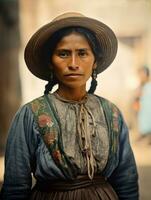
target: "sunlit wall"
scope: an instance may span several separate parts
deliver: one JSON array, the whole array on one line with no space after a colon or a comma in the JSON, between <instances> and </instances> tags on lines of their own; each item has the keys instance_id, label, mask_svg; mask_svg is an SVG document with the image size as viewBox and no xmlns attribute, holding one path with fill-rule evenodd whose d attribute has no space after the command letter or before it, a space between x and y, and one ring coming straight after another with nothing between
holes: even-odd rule
<instances>
[{"instance_id":1,"label":"sunlit wall","mask_svg":"<svg viewBox=\"0 0 151 200\"><path fill-rule=\"evenodd\" d=\"M26 68L23 58L23 53L26 43L34 32L41 26L51 21L55 17L60 14L69 11L75 11L80 12L90 17L93 17L109 25L114 31L118 37L119 45L117 56L112 65L98 77L99 84L96 93L112 100L123 110L127 118L129 118L129 102L131 101L133 90L137 85L136 69L141 65L146 64L150 66L151 64L150 52L151 44L151 28L149 25L151 17L151 6L150 1L140 0L136 0L132 1L128 0L106 0L102 1L98 0L89 1L83 0L45 0L20 0L20 18L21 26L20 26L22 38L22 46L20 56L20 71L22 79L23 99L23 103L27 102L32 99L43 94L45 82L33 76Z\"/></svg>"}]
</instances>

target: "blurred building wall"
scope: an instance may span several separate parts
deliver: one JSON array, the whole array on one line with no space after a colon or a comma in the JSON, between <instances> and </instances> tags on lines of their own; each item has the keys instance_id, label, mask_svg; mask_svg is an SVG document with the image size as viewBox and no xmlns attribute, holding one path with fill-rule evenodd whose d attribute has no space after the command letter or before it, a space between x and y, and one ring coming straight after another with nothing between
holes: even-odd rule
<instances>
[{"instance_id":1,"label":"blurred building wall","mask_svg":"<svg viewBox=\"0 0 151 200\"><path fill-rule=\"evenodd\" d=\"M110 67L98 77L99 83L96 93L112 100L123 110L127 118L129 118L129 104L133 90L137 86L136 70L140 65L145 64L151 65L150 49L151 47L151 29L150 25L151 13L151 5L149 0L137 0L133 1L127 0L102 0L104 1L95 0L87 2L86 0L61 0L43 0L20 0L20 7L21 31L22 35L22 50L20 56L20 60L23 94L23 103L24 103L42 94L44 89L45 81L39 80L30 73L25 66L23 59L23 54L24 48L31 35L42 25L51 21L55 17L60 14L67 11L75 11L80 12L90 17L93 17L109 25L113 29L117 36L119 41L119 47L116 59Z\"/></svg>"},{"instance_id":2,"label":"blurred building wall","mask_svg":"<svg viewBox=\"0 0 151 200\"><path fill-rule=\"evenodd\" d=\"M20 42L19 23L19 9L18 0L1 0L0 3L0 77L0 131L0 153L3 153L4 151L6 140L8 128L13 116L20 105L21 101L21 92L20 81L19 66L18 59Z\"/></svg>"}]
</instances>

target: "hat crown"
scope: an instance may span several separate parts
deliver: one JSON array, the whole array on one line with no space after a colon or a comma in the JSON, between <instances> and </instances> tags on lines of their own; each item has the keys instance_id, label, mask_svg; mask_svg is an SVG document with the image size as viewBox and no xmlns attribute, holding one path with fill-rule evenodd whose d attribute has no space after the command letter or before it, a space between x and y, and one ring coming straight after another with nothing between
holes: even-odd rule
<instances>
[{"instance_id":1,"label":"hat crown","mask_svg":"<svg viewBox=\"0 0 151 200\"><path fill-rule=\"evenodd\" d=\"M77 12L68 12L64 13L58 16L52 20L53 22L63 19L73 17L86 17L82 14Z\"/></svg>"}]
</instances>

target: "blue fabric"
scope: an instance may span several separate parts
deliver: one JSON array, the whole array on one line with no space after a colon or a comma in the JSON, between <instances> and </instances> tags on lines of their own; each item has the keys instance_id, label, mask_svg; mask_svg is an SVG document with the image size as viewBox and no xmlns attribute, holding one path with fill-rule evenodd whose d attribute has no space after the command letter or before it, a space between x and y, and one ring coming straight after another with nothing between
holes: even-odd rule
<instances>
[{"instance_id":1,"label":"blue fabric","mask_svg":"<svg viewBox=\"0 0 151 200\"><path fill-rule=\"evenodd\" d=\"M54 163L38 131L36 123L34 122L33 115L28 105L25 105L18 111L14 119L10 128L9 133L6 150L5 163L5 172L4 181L1 193L1 200L25 200L29 199L31 188L32 180L31 173L33 173L36 179L43 181L48 179L65 178L61 172ZM122 125L119 140L119 144L115 163L110 160L107 162L112 164L104 174L108 178L118 195L121 200L138 200L138 177L134 158L133 153L130 146L128 135L128 130L121 115Z\"/></svg>"},{"instance_id":2,"label":"blue fabric","mask_svg":"<svg viewBox=\"0 0 151 200\"><path fill-rule=\"evenodd\" d=\"M108 174L106 174L109 178L109 180L111 184L117 193L120 200L137 200L139 199L138 188L138 175L135 162L134 156L130 145L128 131L127 127L124 121L123 121L121 129L121 131L119 139L119 148L117 154L117 162L115 166L113 165L112 164L112 168Z\"/></svg>"},{"instance_id":3,"label":"blue fabric","mask_svg":"<svg viewBox=\"0 0 151 200\"><path fill-rule=\"evenodd\" d=\"M142 89L142 94L140 98L140 109L138 117L138 122L139 130L141 134L146 134L151 133L151 119L150 121L151 117L151 83L149 82L150 83L146 83Z\"/></svg>"}]
</instances>

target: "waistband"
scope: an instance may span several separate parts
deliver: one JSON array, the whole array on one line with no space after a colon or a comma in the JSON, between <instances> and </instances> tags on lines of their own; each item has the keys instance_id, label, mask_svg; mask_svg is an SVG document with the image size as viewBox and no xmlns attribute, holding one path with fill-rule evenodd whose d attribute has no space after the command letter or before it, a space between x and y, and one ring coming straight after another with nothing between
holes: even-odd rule
<instances>
[{"instance_id":1,"label":"waistband","mask_svg":"<svg viewBox=\"0 0 151 200\"><path fill-rule=\"evenodd\" d=\"M100 175L96 175L98 176L94 176L94 177L91 181L88 176L78 176L76 179L72 180L55 180L44 182L37 181L35 187L34 185L34 189L45 192L56 191L66 191L78 189L82 188L91 187L89 186L103 185L108 183L106 178Z\"/></svg>"}]
</instances>

